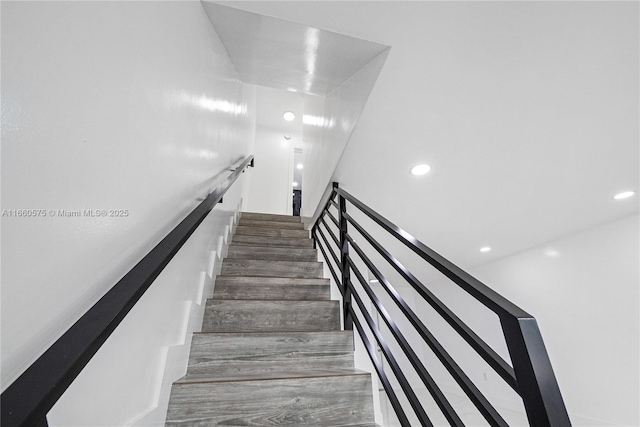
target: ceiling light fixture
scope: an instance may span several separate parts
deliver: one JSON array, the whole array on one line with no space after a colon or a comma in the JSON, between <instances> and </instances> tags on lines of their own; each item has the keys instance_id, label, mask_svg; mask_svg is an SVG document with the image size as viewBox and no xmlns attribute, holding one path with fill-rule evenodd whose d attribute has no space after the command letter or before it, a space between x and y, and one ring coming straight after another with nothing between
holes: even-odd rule
<instances>
[{"instance_id":1,"label":"ceiling light fixture","mask_svg":"<svg viewBox=\"0 0 640 427\"><path fill-rule=\"evenodd\" d=\"M413 166L410 171L412 175L417 176L425 175L426 174L430 171L431 167L429 165L425 164L419 164L414 166Z\"/></svg>"},{"instance_id":2,"label":"ceiling light fixture","mask_svg":"<svg viewBox=\"0 0 640 427\"><path fill-rule=\"evenodd\" d=\"M303 164L300 163L296 165L297 169L303 169Z\"/></svg>"},{"instance_id":3,"label":"ceiling light fixture","mask_svg":"<svg viewBox=\"0 0 640 427\"><path fill-rule=\"evenodd\" d=\"M289 140L291 139L291 135L287 134L285 134L284 137L285 140Z\"/></svg>"},{"instance_id":4,"label":"ceiling light fixture","mask_svg":"<svg viewBox=\"0 0 640 427\"><path fill-rule=\"evenodd\" d=\"M557 250L549 248L550 249L545 250L544 254L550 257L555 257L559 255L559 253Z\"/></svg>"},{"instance_id":5,"label":"ceiling light fixture","mask_svg":"<svg viewBox=\"0 0 640 427\"><path fill-rule=\"evenodd\" d=\"M293 112L289 111L288 111L283 114L283 116L284 120L288 121L292 121L295 119L295 115Z\"/></svg>"},{"instance_id":6,"label":"ceiling light fixture","mask_svg":"<svg viewBox=\"0 0 640 427\"><path fill-rule=\"evenodd\" d=\"M484 247L480 248L480 251L483 252L487 252L491 251L491 248L489 247Z\"/></svg>"},{"instance_id":7,"label":"ceiling light fixture","mask_svg":"<svg viewBox=\"0 0 640 427\"><path fill-rule=\"evenodd\" d=\"M635 191L626 191L615 195L613 198L616 200L620 200L628 198L633 196L634 194L635 196Z\"/></svg>"},{"instance_id":8,"label":"ceiling light fixture","mask_svg":"<svg viewBox=\"0 0 640 427\"><path fill-rule=\"evenodd\" d=\"M299 185L298 182L293 182L293 187L297 187Z\"/></svg>"}]
</instances>

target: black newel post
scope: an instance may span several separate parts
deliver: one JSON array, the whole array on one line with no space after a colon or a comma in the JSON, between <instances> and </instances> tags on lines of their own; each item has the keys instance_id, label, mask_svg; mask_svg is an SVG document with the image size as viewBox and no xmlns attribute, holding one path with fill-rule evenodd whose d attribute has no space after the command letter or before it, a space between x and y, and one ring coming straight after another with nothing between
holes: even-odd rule
<instances>
[{"instance_id":1,"label":"black newel post","mask_svg":"<svg viewBox=\"0 0 640 427\"><path fill-rule=\"evenodd\" d=\"M508 348L529 422L532 427L570 427L571 425L553 370L535 318L520 318L513 316L501 316L501 323Z\"/></svg>"}]
</instances>

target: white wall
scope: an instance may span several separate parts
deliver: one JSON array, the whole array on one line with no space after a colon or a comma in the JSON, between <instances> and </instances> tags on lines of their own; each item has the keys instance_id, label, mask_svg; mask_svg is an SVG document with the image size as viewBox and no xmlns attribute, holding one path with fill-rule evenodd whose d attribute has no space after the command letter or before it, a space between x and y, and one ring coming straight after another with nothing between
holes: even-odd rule
<instances>
[{"instance_id":1,"label":"white wall","mask_svg":"<svg viewBox=\"0 0 640 427\"><path fill-rule=\"evenodd\" d=\"M639 259L639 218L637 214L564 237L470 270L471 274L533 315L537 320L571 419L574 426L639 426L639 335ZM399 279L392 282L440 342L512 425L523 425L521 400L446 324L434 311ZM446 279L422 281L506 360L510 360L497 317ZM470 404L424 343L422 347L425 364L448 396L472 425L482 419L477 412L469 410ZM400 361L414 386L421 387L420 383L407 361ZM411 271L418 275L432 276L432 272L412 266ZM404 317L390 304L393 319ZM410 342L416 343L420 340L413 336ZM426 390L421 390L422 396L427 396Z\"/></svg>"},{"instance_id":2,"label":"white wall","mask_svg":"<svg viewBox=\"0 0 640 427\"><path fill-rule=\"evenodd\" d=\"M348 142L379 74L389 53L387 49L362 68L355 73L340 86L324 98L311 99L306 96L304 106L304 114L307 118L303 128L304 140L305 166L303 172L303 179L305 183L305 190L302 194L304 211L306 216L313 216L315 209L331 181L331 177Z\"/></svg>"},{"instance_id":3,"label":"white wall","mask_svg":"<svg viewBox=\"0 0 640 427\"><path fill-rule=\"evenodd\" d=\"M47 217L2 216L2 386L3 390L198 203L229 165L252 152L255 112L255 91L239 82L236 73L199 2L2 2L2 209L43 209ZM167 350L182 343L186 332L197 325L199 293L211 287L212 251L218 252L249 175L244 173L240 186L230 194L196 233L141 303L82 375L70 399L63 399L52 413L52 425L126 425L140 419L168 394L167 379L178 374L180 360L184 361L184 349ZM127 217L62 217L58 210L127 209ZM149 413L149 424L162 424L162 409ZM81 405L71 402L84 393ZM151 308L155 300L162 308ZM167 375L159 382L165 366ZM118 396L126 389L126 399Z\"/></svg>"},{"instance_id":4,"label":"white wall","mask_svg":"<svg viewBox=\"0 0 640 427\"><path fill-rule=\"evenodd\" d=\"M639 300L639 261L639 216L636 214L577 233L522 252L472 270L472 274L535 316L541 330L566 404L575 425L597 425L597 421L626 426L640 426L639 361L640 313Z\"/></svg>"}]
</instances>

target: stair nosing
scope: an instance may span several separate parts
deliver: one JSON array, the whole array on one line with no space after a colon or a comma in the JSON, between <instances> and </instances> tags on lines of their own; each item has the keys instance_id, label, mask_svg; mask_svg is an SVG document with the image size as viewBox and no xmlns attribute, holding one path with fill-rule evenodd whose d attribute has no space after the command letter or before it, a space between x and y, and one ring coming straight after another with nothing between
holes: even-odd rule
<instances>
[{"instance_id":1,"label":"stair nosing","mask_svg":"<svg viewBox=\"0 0 640 427\"><path fill-rule=\"evenodd\" d=\"M304 223L300 222L290 221L283 221L263 220L251 219L247 218L243 219L242 218L238 221L237 225L247 226L252 227L277 228L282 228L278 226L286 224L288 225L293 224L297 226L302 224L303 228L290 228L286 226L283 226L282 229L304 229ZM276 227L272 227L266 224L272 224ZM247 221L252 222L251 224L246 224Z\"/></svg>"},{"instance_id":2,"label":"stair nosing","mask_svg":"<svg viewBox=\"0 0 640 427\"><path fill-rule=\"evenodd\" d=\"M324 277L300 277L294 276L296 277L288 276L254 276L236 275L238 276L228 274L223 277L260 277L264 279L301 279L305 280L314 279L324 279Z\"/></svg>"},{"instance_id":3,"label":"stair nosing","mask_svg":"<svg viewBox=\"0 0 640 427\"><path fill-rule=\"evenodd\" d=\"M284 243L278 244L269 243L269 246L261 246L264 247L291 248L297 249L302 248L313 248L310 246L290 245L288 241ZM240 246L253 246L257 244L254 242L249 243L241 242L231 242L234 244ZM303 240L301 241L312 240L310 239L303 239L291 238L293 240ZM265 236L256 236L244 235L251 237L269 237Z\"/></svg>"},{"instance_id":4,"label":"stair nosing","mask_svg":"<svg viewBox=\"0 0 640 427\"><path fill-rule=\"evenodd\" d=\"M227 260L232 261L232 260L245 261L252 261L271 262L304 263L311 263L322 264L322 262L320 261L310 261L288 260L278 260L262 259L246 258L242 258L224 257L223 261Z\"/></svg>"},{"instance_id":5,"label":"stair nosing","mask_svg":"<svg viewBox=\"0 0 640 427\"><path fill-rule=\"evenodd\" d=\"M245 278L266 279L264 278L273 279L283 279L290 280L294 279L309 280L318 280L329 281L324 283L312 284L300 285L303 286L331 286L330 279L322 277L299 277L277 276L263 276L241 275L218 275L216 279L216 283L221 277L224 281L227 278L236 278L240 279ZM279 284L269 284L275 286L292 286L297 284ZM252 286L251 284L247 286Z\"/></svg>"},{"instance_id":6,"label":"stair nosing","mask_svg":"<svg viewBox=\"0 0 640 427\"><path fill-rule=\"evenodd\" d=\"M267 238L288 239L292 241L308 241L313 239L310 237L306 238L300 237L294 237L272 236L257 235L247 234L234 234L234 236L247 236L256 237ZM252 243L237 242L233 242L233 239L231 242L232 244L247 245L251 245ZM277 246L279 245L274 245Z\"/></svg>"},{"instance_id":7,"label":"stair nosing","mask_svg":"<svg viewBox=\"0 0 640 427\"><path fill-rule=\"evenodd\" d=\"M330 281L330 279L321 277L317 278L313 277L307 278L292 277L282 276L259 276L241 275L243 276L235 275L218 275L217 278L224 278L222 279L231 278L265 278L265 277L269 278L292 279L297 279L312 280L310 279L326 280ZM320 284L318 285L322 285L324 284Z\"/></svg>"},{"instance_id":8,"label":"stair nosing","mask_svg":"<svg viewBox=\"0 0 640 427\"><path fill-rule=\"evenodd\" d=\"M238 236L257 237L269 239L275 238L282 239L287 239L291 241L304 241L304 242L314 240L311 238L287 237L271 236L251 235L243 234L233 236ZM255 242L234 242L232 239L231 244L237 245L248 246L256 246ZM283 245L274 244L270 246L283 247Z\"/></svg>"},{"instance_id":9,"label":"stair nosing","mask_svg":"<svg viewBox=\"0 0 640 427\"><path fill-rule=\"evenodd\" d=\"M207 301L211 300L216 301L249 301L272 302L285 302L289 303L294 302L333 302L337 303L341 302L337 300L325 299L297 299L293 300L273 299L257 299L253 298L247 299L228 299L222 298L218 299L212 298L207 298ZM289 330L285 332L290 332Z\"/></svg>"},{"instance_id":10,"label":"stair nosing","mask_svg":"<svg viewBox=\"0 0 640 427\"><path fill-rule=\"evenodd\" d=\"M252 228L263 229L278 229L282 230L301 231L310 231L309 229L301 228L303 229L295 228L288 228L268 227L263 227L259 225L254 225L250 224L248 225L240 224L240 222L236 223L236 227ZM272 223L276 223L276 221L272 221Z\"/></svg>"},{"instance_id":11,"label":"stair nosing","mask_svg":"<svg viewBox=\"0 0 640 427\"><path fill-rule=\"evenodd\" d=\"M225 277L250 277L265 278L269 278L290 279L306 279L304 280L311 279L321 279L324 277L308 277L288 276L256 276L236 275L225 275Z\"/></svg>"},{"instance_id":12,"label":"stair nosing","mask_svg":"<svg viewBox=\"0 0 640 427\"><path fill-rule=\"evenodd\" d=\"M248 212L240 211L240 220L245 214L252 215L256 215L265 217L271 217L271 220L280 219L285 220L282 222L303 223L302 217L296 216L291 216L283 214L268 214L257 212ZM270 221L266 219L262 221ZM253 219L256 220L263 220L261 219ZM246 217L247 220L251 218ZM292 220L289 219L296 219Z\"/></svg>"},{"instance_id":13,"label":"stair nosing","mask_svg":"<svg viewBox=\"0 0 640 427\"><path fill-rule=\"evenodd\" d=\"M191 382L180 382L185 380L180 379L172 383L175 386L186 386L196 384L207 384L218 383L239 382L262 381L287 380L296 380L304 378L321 378L340 377L370 375L368 371L355 370L352 372L338 373L340 372L329 373L325 375L318 375L318 372L313 375L305 375L285 377L284 376L280 377L262 378L222 379L195 380Z\"/></svg>"},{"instance_id":14,"label":"stair nosing","mask_svg":"<svg viewBox=\"0 0 640 427\"><path fill-rule=\"evenodd\" d=\"M341 329L337 329L335 330L309 330L275 331L207 331L195 332L192 334L252 334L275 333L279 333L283 334L288 333L326 333L345 332Z\"/></svg>"},{"instance_id":15,"label":"stair nosing","mask_svg":"<svg viewBox=\"0 0 640 427\"><path fill-rule=\"evenodd\" d=\"M247 233L234 233L234 235L254 236L258 237L277 238L302 239L311 239L310 235L309 235L310 231L308 230L281 229L273 228L267 228L253 227L241 226L240 225L236 226L236 231L238 227L242 227L262 229L273 230L277 230L298 231L302 231L306 232L309 236L307 237L301 237L281 236L259 235Z\"/></svg>"},{"instance_id":16,"label":"stair nosing","mask_svg":"<svg viewBox=\"0 0 640 427\"><path fill-rule=\"evenodd\" d=\"M270 247L261 246L250 243L245 244L232 242L229 244L229 248L233 247L234 246L250 247L255 248L268 248ZM300 249L309 251L313 251L317 253L317 249L313 248L300 248Z\"/></svg>"},{"instance_id":17,"label":"stair nosing","mask_svg":"<svg viewBox=\"0 0 640 427\"><path fill-rule=\"evenodd\" d=\"M315 333L313 334L322 333L333 333L340 332L348 334L352 334L352 330L348 330L338 329L340 330L330 331L325 330L321 331L259 331L237 332L228 331L222 332L204 331L197 332L193 332L193 334L280 334L303 333Z\"/></svg>"}]
</instances>

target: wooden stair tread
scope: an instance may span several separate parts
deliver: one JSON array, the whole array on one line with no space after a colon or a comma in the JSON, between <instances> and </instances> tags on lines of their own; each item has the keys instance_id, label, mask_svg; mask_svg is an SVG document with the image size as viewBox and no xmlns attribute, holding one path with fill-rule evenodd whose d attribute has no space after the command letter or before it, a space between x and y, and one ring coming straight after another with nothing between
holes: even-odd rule
<instances>
[{"instance_id":1,"label":"wooden stair tread","mask_svg":"<svg viewBox=\"0 0 640 427\"><path fill-rule=\"evenodd\" d=\"M267 260L255 258L241 258L225 257L223 262L234 263L241 263L254 262L267 265L272 264L292 264L294 265L305 264L322 265L322 262L316 261L283 260Z\"/></svg>"},{"instance_id":2,"label":"wooden stair tread","mask_svg":"<svg viewBox=\"0 0 640 427\"><path fill-rule=\"evenodd\" d=\"M326 278L298 278L275 276L268 277L262 276L254 276L246 275L242 276L236 275L231 276L222 274L217 276L215 283L224 282L244 284L248 284L256 286L264 284L285 286L289 284L294 285L330 285L330 279Z\"/></svg>"},{"instance_id":3,"label":"wooden stair tread","mask_svg":"<svg viewBox=\"0 0 640 427\"><path fill-rule=\"evenodd\" d=\"M297 248L293 250L287 247L274 247L245 244L239 244L233 243L229 245L227 258L268 260L285 261L289 260L302 262L309 261L317 261L317 251L311 247L307 248Z\"/></svg>"},{"instance_id":4,"label":"wooden stair tread","mask_svg":"<svg viewBox=\"0 0 640 427\"><path fill-rule=\"evenodd\" d=\"M308 237L284 237L262 236L235 234L232 237L232 244L243 245L248 245L270 247L301 248L313 248L313 241Z\"/></svg>"},{"instance_id":5,"label":"wooden stair tread","mask_svg":"<svg viewBox=\"0 0 640 427\"><path fill-rule=\"evenodd\" d=\"M323 263L316 261L288 261L266 260L226 258L222 261L221 274L225 275L250 276L285 277L301 277L299 278L312 277L321 278L323 275Z\"/></svg>"},{"instance_id":6,"label":"wooden stair tread","mask_svg":"<svg viewBox=\"0 0 640 427\"><path fill-rule=\"evenodd\" d=\"M353 331L341 331L340 302L331 299L331 281L324 277L324 268L307 230L299 217L242 212L214 285L213 295L205 301L202 332L193 333L186 375L173 383L165 426L262 425L333 427L374 427L372 385L371 374L354 368L354 352Z\"/></svg>"},{"instance_id":7,"label":"wooden stair tread","mask_svg":"<svg viewBox=\"0 0 640 427\"><path fill-rule=\"evenodd\" d=\"M283 300L329 300L331 297L330 280L323 278L272 277L266 276L249 276L240 275L236 276L217 276L214 291L211 299L218 299Z\"/></svg>"},{"instance_id":8,"label":"wooden stair tread","mask_svg":"<svg viewBox=\"0 0 640 427\"><path fill-rule=\"evenodd\" d=\"M282 221L270 221L249 219L245 218L241 218L238 223L238 225L253 227L272 228L291 229L304 230L304 225L302 222Z\"/></svg>"},{"instance_id":9,"label":"wooden stair tread","mask_svg":"<svg viewBox=\"0 0 640 427\"><path fill-rule=\"evenodd\" d=\"M207 299L206 304L202 330L216 332L234 331L238 332L255 331L326 331L340 330L339 305L338 301L326 300L309 301L271 300L223 300Z\"/></svg>"},{"instance_id":10,"label":"wooden stair tread","mask_svg":"<svg viewBox=\"0 0 640 427\"><path fill-rule=\"evenodd\" d=\"M352 426L374 422L373 413L372 384L370 373L363 374L263 380L253 381L232 381L198 382L173 386L166 423L167 426L212 426L216 425L237 426L262 426L273 425L297 427L306 426L322 427L337 426Z\"/></svg>"},{"instance_id":11,"label":"wooden stair tread","mask_svg":"<svg viewBox=\"0 0 640 427\"><path fill-rule=\"evenodd\" d=\"M240 215L240 218L250 219L253 220L289 222L302 222L301 217L297 216L293 216L276 214L269 214L250 212L246 212L242 211Z\"/></svg>"},{"instance_id":12,"label":"wooden stair tread","mask_svg":"<svg viewBox=\"0 0 640 427\"><path fill-rule=\"evenodd\" d=\"M239 225L235 229L235 235L247 235L267 237L303 238L306 239L310 238L310 234L308 230L304 230L269 228L265 228L250 226Z\"/></svg>"}]
</instances>

